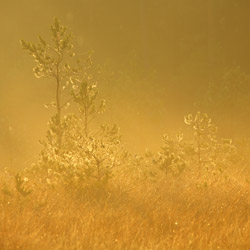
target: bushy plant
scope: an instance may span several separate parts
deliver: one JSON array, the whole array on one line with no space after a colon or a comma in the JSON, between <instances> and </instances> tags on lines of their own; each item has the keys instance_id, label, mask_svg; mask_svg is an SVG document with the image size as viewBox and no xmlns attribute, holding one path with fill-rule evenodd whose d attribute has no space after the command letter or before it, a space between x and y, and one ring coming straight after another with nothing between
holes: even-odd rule
<instances>
[{"instance_id":1,"label":"bushy plant","mask_svg":"<svg viewBox=\"0 0 250 250\"><path fill-rule=\"evenodd\" d=\"M72 38L73 38L72 34L67 34L67 28L60 23L56 17L53 24L51 27L52 39L52 43L50 44L44 40L40 35L39 38L39 43L36 44L27 42L21 39L21 44L23 48L31 55L36 63L36 65L33 69L34 75L38 78L45 77L51 79L55 82L56 87L55 92L55 100L48 106L56 108L56 113L52 119L53 121L54 132L56 135L56 142L57 151L61 149L63 141L63 136L62 119L63 113L62 115L63 108L67 106L68 104L63 93L71 87L70 85L71 81L69 80L84 68L81 65L80 60L76 60L72 63L72 58L75 58L75 53L71 50L73 49ZM74 62L74 66L70 65Z\"/></svg>"},{"instance_id":2,"label":"bushy plant","mask_svg":"<svg viewBox=\"0 0 250 250\"><path fill-rule=\"evenodd\" d=\"M105 100L101 100L101 101L98 106L97 103L97 96L98 98L97 84L95 83L91 83L89 79L85 79L84 78L80 79L75 79L73 80L79 84L79 86L78 91L72 90L72 94L74 102L78 105L80 115L84 126L84 130L85 136L88 136L90 127L90 123L99 115L103 113L105 110Z\"/></svg>"},{"instance_id":3,"label":"bushy plant","mask_svg":"<svg viewBox=\"0 0 250 250\"><path fill-rule=\"evenodd\" d=\"M212 124L211 119L206 113L204 114L197 112L195 116L191 115L185 116L184 120L186 124L192 126L194 132L195 150L195 154L197 158L198 165L200 170L202 169L212 170L213 175L214 174L219 171L221 173L226 168L232 164L237 151L236 147L231 139L227 139L219 138L217 134L217 127Z\"/></svg>"},{"instance_id":4,"label":"bushy plant","mask_svg":"<svg viewBox=\"0 0 250 250\"><path fill-rule=\"evenodd\" d=\"M161 146L161 150L157 155L154 160L154 162L166 175L167 176L170 174L174 176L179 176L183 171L187 165L187 161L185 158L185 143L183 140L183 134L178 134L174 137L172 138L169 136L165 134L162 139L163 145Z\"/></svg>"},{"instance_id":5,"label":"bushy plant","mask_svg":"<svg viewBox=\"0 0 250 250\"><path fill-rule=\"evenodd\" d=\"M200 169L203 165L211 162L211 158L213 154L215 149L215 145L217 142L216 137L217 129L211 122L211 118L205 113L206 114L201 114L201 112L197 112L195 116L191 114L188 115L184 117L184 122L188 125L192 126L192 127L194 131L194 137L196 145L195 149L197 157L199 167Z\"/></svg>"},{"instance_id":6,"label":"bushy plant","mask_svg":"<svg viewBox=\"0 0 250 250\"><path fill-rule=\"evenodd\" d=\"M46 178L42 178L50 185L61 183L68 185L78 185L87 184L93 180L100 185L105 186L112 175L113 169L121 163L119 159L123 153L118 126L101 125L96 131L90 128L90 123L105 111L105 100L98 101L98 95L97 86L89 72L90 67L92 63L89 56L83 64L79 59L74 62L74 68L71 64L75 55L72 51L73 46L71 34L67 35L65 26L61 25L56 18L51 28L52 34L52 46L39 36L40 41L37 45L21 41L23 48L29 52L33 57L37 65L34 69L34 73L37 78L45 77L54 79L56 85L55 102L48 106L56 108L56 114L52 116L48 124L47 140L42 141L43 149L41 152L39 162L33 166L32 171L43 173ZM78 108L78 112L62 114L64 109L71 104L75 104Z\"/></svg>"}]
</instances>

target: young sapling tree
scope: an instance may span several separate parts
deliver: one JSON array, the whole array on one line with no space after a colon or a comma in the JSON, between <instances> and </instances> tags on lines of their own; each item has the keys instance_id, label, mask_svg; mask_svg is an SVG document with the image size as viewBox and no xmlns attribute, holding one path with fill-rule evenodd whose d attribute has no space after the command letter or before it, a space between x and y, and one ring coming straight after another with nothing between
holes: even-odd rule
<instances>
[{"instance_id":1,"label":"young sapling tree","mask_svg":"<svg viewBox=\"0 0 250 250\"><path fill-rule=\"evenodd\" d=\"M45 77L51 79L53 79L56 87L55 90L55 102L52 102L49 106L56 108L56 115L52 118L51 123L54 127L54 134L57 138L57 149L60 151L63 142L62 115L62 111L65 106L68 105L68 101L62 100L62 92L68 88L70 82L69 79L76 75L82 68L79 60L76 60L74 68L71 64L72 59L76 53L72 52L73 46L72 41L73 35L67 33L67 28L60 23L56 17L54 23L51 27L52 39L52 44L47 43L40 35L39 37L39 41L37 44L26 42L23 40L21 40L21 44L24 49L31 55L36 63L36 65L33 70L34 74L37 78Z\"/></svg>"},{"instance_id":2,"label":"young sapling tree","mask_svg":"<svg viewBox=\"0 0 250 250\"><path fill-rule=\"evenodd\" d=\"M66 32L66 27L62 25L56 18L51 28L52 34L52 45L48 44L43 38L39 37L40 43L34 44L21 41L22 47L30 53L37 64L34 69L34 73L37 78L44 77L54 80L55 86L55 102L49 105L56 108L56 114L51 118L47 135L47 142L43 142L44 148L41 152L39 162L34 165L33 171L41 170L45 177L48 183L57 182L62 182L72 186L85 184L89 181L96 180L98 184L105 185L111 176L114 167L120 165L124 150L121 144L119 130L117 126L110 127L105 125L101 125L99 130L93 132L90 128L90 123L98 117L105 109L105 100L98 101L98 92L96 88L96 84L89 73L92 64L91 57L91 52L83 65L78 59L74 63L75 67L71 66L74 60L75 55L72 51L72 35ZM68 102L63 94L64 93L68 94L68 98L78 106L80 114L76 113L63 115L63 108L67 106Z\"/></svg>"},{"instance_id":3,"label":"young sapling tree","mask_svg":"<svg viewBox=\"0 0 250 250\"><path fill-rule=\"evenodd\" d=\"M216 137L217 127L214 126L211 122L211 118L205 113L206 114L202 114L198 111L194 117L192 114L190 114L184 117L184 122L188 125L192 126L194 130L194 136L196 144L196 149L198 164L198 165L201 170L202 165L206 163L211 162L211 154L214 150L213 149L215 145L217 142Z\"/></svg>"},{"instance_id":4,"label":"young sapling tree","mask_svg":"<svg viewBox=\"0 0 250 250\"><path fill-rule=\"evenodd\" d=\"M98 90L96 89L97 85L96 83L92 83L91 84L90 79L85 80L84 77L82 79L78 79L77 82L79 82L79 87L78 91L72 90L72 94L74 102L78 104L79 110L80 113L83 120L84 128L84 133L87 138L89 134L89 126L90 124L97 116L105 111L105 100L101 100L101 101L98 106L97 104Z\"/></svg>"}]
</instances>

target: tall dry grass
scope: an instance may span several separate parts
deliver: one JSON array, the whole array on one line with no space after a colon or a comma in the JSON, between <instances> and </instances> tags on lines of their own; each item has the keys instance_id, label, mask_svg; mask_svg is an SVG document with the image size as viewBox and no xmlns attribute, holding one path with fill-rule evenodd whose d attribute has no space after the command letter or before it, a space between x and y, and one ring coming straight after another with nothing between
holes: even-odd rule
<instances>
[{"instance_id":1,"label":"tall dry grass","mask_svg":"<svg viewBox=\"0 0 250 250\"><path fill-rule=\"evenodd\" d=\"M0 219L0 250L20 249L26 250L63 249L71 250L82 249L90 250L115 249L125 249L138 250L155 249L162 250L166 249L177 250L192 249L196 250L219 249L245 250L250 249L250 187L243 175L230 174L212 177L208 177L204 174L196 175L189 172L177 179L167 178L153 182L148 180L137 179L137 181L123 177L115 178L105 192L98 189L90 188L82 191L63 187L58 187L54 189L37 189L26 197L22 197L17 193L8 194L1 192ZM15 187L7 187L11 190Z\"/></svg>"}]
</instances>

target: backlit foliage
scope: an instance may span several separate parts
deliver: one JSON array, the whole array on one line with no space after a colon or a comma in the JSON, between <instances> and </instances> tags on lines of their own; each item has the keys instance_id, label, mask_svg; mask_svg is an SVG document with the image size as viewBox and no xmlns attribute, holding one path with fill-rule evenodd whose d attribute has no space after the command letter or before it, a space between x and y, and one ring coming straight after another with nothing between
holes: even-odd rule
<instances>
[{"instance_id":1,"label":"backlit foliage","mask_svg":"<svg viewBox=\"0 0 250 250\"><path fill-rule=\"evenodd\" d=\"M190 115L184 117L184 122L188 125L192 126L192 127L194 131L194 138L196 142L196 150L198 161L198 163L200 167L205 164L211 162L211 158L214 151L214 146L216 142L216 135L217 129L211 122L211 118L206 114L201 114L200 112L196 112L198 113L193 117L190 113Z\"/></svg>"},{"instance_id":2,"label":"backlit foliage","mask_svg":"<svg viewBox=\"0 0 250 250\"><path fill-rule=\"evenodd\" d=\"M34 70L35 76L39 78L44 76L53 79L56 85L55 100L50 106L56 108L56 114L52 116L48 124L47 140L42 142L44 149L42 150L39 162L33 166L33 172L39 171L48 176L45 180L49 184L59 182L69 185L78 185L89 184L89 182L95 180L97 184L105 186L112 175L112 170L120 164L123 150L120 139L119 130L117 126L112 127L100 124L100 128L96 131L91 129L90 125L97 117L105 111L105 100L98 101L98 95L97 84L90 73L90 68L92 64L90 57L87 58L83 64L80 60L76 60L75 67L71 66L72 58L77 56L72 51L73 46L72 41L72 35L67 35L65 27L56 19L51 27L52 35L52 46L39 37L40 41L37 45L21 41L22 47L30 53L33 57L37 65ZM65 113L64 108L70 105L75 104L79 111L75 113ZM65 97L70 97L70 101L66 101ZM66 93L63 97L63 92Z\"/></svg>"},{"instance_id":3,"label":"backlit foliage","mask_svg":"<svg viewBox=\"0 0 250 250\"><path fill-rule=\"evenodd\" d=\"M195 153L197 157L198 164L200 169L203 168L211 170L222 171L226 168L231 165L236 154L237 150L233 143L232 139L227 139L219 138L217 134L217 127L213 125L210 117L206 113L204 114L197 112L195 116L189 115L184 117L184 122L188 125L192 126L195 143Z\"/></svg>"},{"instance_id":4,"label":"backlit foliage","mask_svg":"<svg viewBox=\"0 0 250 250\"><path fill-rule=\"evenodd\" d=\"M166 175L171 174L174 176L176 176L180 175L185 168L187 163L186 164L185 155L185 146L183 142L183 136L182 134L178 134L175 138L170 138L169 136L165 135L164 135L162 140L164 145L160 148L162 149L158 154L158 156L155 162L158 166L159 164L160 169L164 171Z\"/></svg>"},{"instance_id":5,"label":"backlit foliage","mask_svg":"<svg viewBox=\"0 0 250 250\"><path fill-rule=\"evenodd\" d=\"M183 121L190 127L193 136L189 140L182 132L172 136L164 134L158 151L146 150L145 155L134 155L126 150L118 126L99 123L97 118L105 112L105 100L100 100L96 80L89 70L92 64L90 56L83 62L73 59L78 56L72 52L73 38L56 18L51 28L52 34L52 46L40 37L38 45L21 41L23 48L31 54L36 63L34 73L36 77L47 77L55 82L55 100L48 107L55 108L55 113L49 120L46 138L41 141L42 149L37 162L18 173L6 169L0 173L0 249L115 249L177 249L247 249L250 244L249 208L250 200L249 192L250 182L249 167L250 139L236 142L230 139L224 139L219 136L218 131L208 114L199 112L185 116Z\"/></svg>"}]
</instances>

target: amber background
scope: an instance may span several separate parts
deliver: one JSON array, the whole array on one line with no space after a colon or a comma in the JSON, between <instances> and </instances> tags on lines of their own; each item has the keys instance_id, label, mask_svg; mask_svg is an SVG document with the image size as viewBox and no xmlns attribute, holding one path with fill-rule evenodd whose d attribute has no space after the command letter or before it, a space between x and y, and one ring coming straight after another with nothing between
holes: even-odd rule
<instances>
[{"instance_id":1,"label":"amber background","mask_svg":"<svg viewBox=\"0 0 250 250\"><path fill-rule=\"evenodd\" d=\"M250 73L250 1L246 0L192 0L188 1L182 0L79 0L71 1L27 0L19 1L1 1L0 18L1 27L0 54L0 116L2 123L2 134L6 135L5 128L11 125L14 135L10 143L5 137L1 146L2 155L15 153L23 156L23 162L32 162L32 155L39 150L38 140L44 138L47 122L52 113L44 108L44 103L53 100L54 85L45 79L36 80L32 73L33 61L21 48L18 40L36 41L39 34L48 39L50 34L48 28L56 15L75 34L75 48L77 53L85 53L91 49L95 50L94 63L104 68L99 85L101 96L107 99L107 110L104 120L110 123L115 123L119 125L125 141L132 152L143 152L146 147L157 148L163 133L170 133L183 129L183 115L201 110L205 112L209 111L215 123L224 124L216 110L207 110L204 100L210 83L220 83L224 74L232 68L239 66L244 73ZM3 144L7 140L12 146ZM248 125L249 118L245 117L245 121ZM225 132L225 136L230 137L229 132Z\"/></svg>"}]
</instances>

